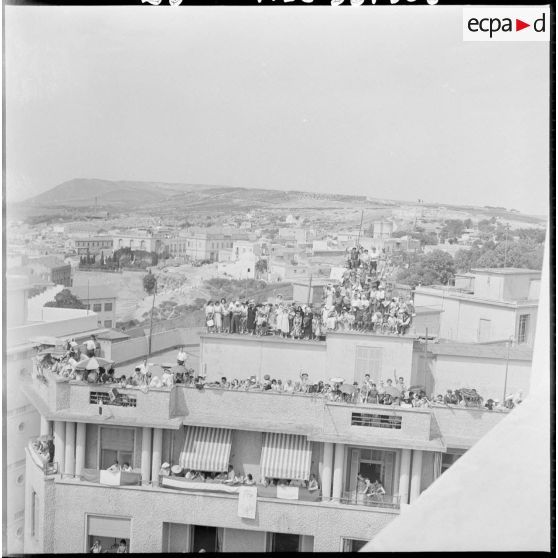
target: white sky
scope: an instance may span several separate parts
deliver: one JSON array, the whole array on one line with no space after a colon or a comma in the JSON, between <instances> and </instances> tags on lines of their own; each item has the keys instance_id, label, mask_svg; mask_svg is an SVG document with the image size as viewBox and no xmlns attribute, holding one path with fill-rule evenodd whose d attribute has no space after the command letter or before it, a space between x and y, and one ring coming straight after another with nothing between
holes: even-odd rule
<instances>
[{"instance_id":1,"label":"white sky","mask_svg":"<svg viewBox=\"0 0 558 558\"><path fill-rule=\"evenodd\" d=\"M72 7L6 6L6 155L8 200L21 200L76 177L177 182L362 194L395 199L502 206L532 213L548 213L549 43L462 42L462 7L423 6L267 7L256 4L250 7Z\"/></svg>"}]
</instances>

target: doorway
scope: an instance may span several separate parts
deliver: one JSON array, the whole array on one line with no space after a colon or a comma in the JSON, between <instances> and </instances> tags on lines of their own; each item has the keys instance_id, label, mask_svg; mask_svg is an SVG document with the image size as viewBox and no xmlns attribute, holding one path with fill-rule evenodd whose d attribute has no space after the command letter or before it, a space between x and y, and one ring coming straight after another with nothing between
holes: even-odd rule
<instances>
[{"instance_id":1,"label":"doorway","mask_svg":"<svg viewBox=\"0 0 558 558\"><path fill-rule=\"evenodd\" d=\"M206 552L219 552L218 546L217 527L193 525L193 539L192 552L199 553L202 549Z\"/></svg>"},{"instance_id":2,"label":"doorway","mask_svg":"<svg viewBox=\"0 0 558 558\"><path fill-rule=\"evenodd\" d=\"M300 536L295 534L277 533L270 533L269 535L268 552L300 552Z\"/></svg>"},{"instance_id":3,"label":"doorway","mask_svg":"<svg viewBox=\"0 0 558 558\"><path fill-rule=\"evenodd\" d=\"M382 463L365 461L361 461L359 464L359 473L362 477L367 478L373 483L377 481L383 484L383 467Z\"/></svg>"}]
</instances>

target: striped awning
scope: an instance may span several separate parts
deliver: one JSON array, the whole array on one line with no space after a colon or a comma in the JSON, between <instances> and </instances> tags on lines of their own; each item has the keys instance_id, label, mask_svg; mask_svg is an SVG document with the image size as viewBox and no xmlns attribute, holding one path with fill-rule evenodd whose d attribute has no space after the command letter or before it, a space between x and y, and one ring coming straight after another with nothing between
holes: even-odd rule
<instances>
[{"instance_id":1,"label":"striped awning","mask_svg":"<svg viewBox=\"0 0 558 558\"><path fill-rule=\"evenodd\" d=\"M312 448L311 444L305 436L276 433L266 433L264 439L261 458L261 475L268 478L308 480L310 473Z\"/></svg>"},{"instance_id":2,"label":"striped awning","mask_svg":"<svg viewBox=\"0 0 558 558\"><path fill-rule=\"evenodd\" d=\"M228 468L231 445L231 430L227 429L205 427L189 426L185 426L186 436L183 452L181 452L179 461L181 466L185 469L190 469L195 471L218 472L226 472Z\"/></svg>"}]
</instances>

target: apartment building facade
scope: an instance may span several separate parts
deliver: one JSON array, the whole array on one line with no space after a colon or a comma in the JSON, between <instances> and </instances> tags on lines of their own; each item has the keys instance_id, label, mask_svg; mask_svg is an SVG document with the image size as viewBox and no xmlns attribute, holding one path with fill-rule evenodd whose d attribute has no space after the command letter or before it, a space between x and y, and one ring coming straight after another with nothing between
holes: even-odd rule
<instances>
[{"instance_id":1,"label":"apartment building facade","mask_svg":"<svg viewBox=\"0 0 558 558\"><path fill-rule=\"evenodd\" d=\"M62 380L48 372L34 373L32 382L25 386L26 396L41 415L41 435L54 438L54 466L48 467L30 444L26 450L25 552L87 552L96 539L107 549L124 538L131 552L268 551L354 551L373 537L408 505L412 505L443 471L507 414L474 408L409 408L337 403L309 395L254 391L237 391L179 385L149 389L121 388L111 394L110 386ZM238 474L251 474L258 484L249 488L187 481L184 477L160 475L163 462L210 473L225 471L230 463ZM362 361L359 371L374 365L373 356L358 351L364 340L349 344L345 335L329 341L334 356L325 369L350 379L350 363ZM271 358L282 362L283 379L290 369L286 354L298 353L296 375L305 364L300 357L307 352L307 363L324 357L320 348L312 350L310 343L293 344L263 340ZM393 344L378 373L392 373L392 367L411 381L413 342L386 341ZM227 353L213 341L219 336L202 336L201 364L209 379L223 372ZM371 500L357 492L357 475L380 481L387 493L379 500ZM319 490L313 493L302 487L262 485L263 478L308 480L312 474L319 480ZM105 470L116 460L129 463L134 471L114 474ZM252 341L245 338L233 349L239 354L249 352ZM245 375L265 373L247 369Z\"/></svg>"}]
</instances>

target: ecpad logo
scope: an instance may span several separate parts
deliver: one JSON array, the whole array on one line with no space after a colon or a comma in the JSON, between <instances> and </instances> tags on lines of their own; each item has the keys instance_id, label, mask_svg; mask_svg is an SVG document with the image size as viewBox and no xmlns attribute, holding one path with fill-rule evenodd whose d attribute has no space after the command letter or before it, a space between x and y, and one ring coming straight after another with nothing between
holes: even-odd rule
<instances>
[{"instance_id":1,"label":"ecpad logo","mask_svg":"<svg viewBox=\"0 0 558 558\"><path fill-rule=\"evenodd\" d=\"M549 41L549 28L550 22L549 8L542 7L524 8L511 8L463 8L463 41Z\"/></svg>"}]
</instances>

